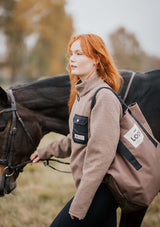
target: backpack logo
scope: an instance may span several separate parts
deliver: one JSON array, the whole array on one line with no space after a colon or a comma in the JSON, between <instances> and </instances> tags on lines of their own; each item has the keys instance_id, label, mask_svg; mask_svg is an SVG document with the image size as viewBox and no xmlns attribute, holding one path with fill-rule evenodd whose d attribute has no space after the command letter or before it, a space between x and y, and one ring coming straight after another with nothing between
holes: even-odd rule
<instances>
[{"instance_id":1,"label":"backpack logo","mask_svg":"<svg viewBox=\"0 0 160 227\"><path fill-rule=\"evenodd\" d=\"M143 142L144 136L143 134L136 124L134 124L134 126L123 136L136 148Z\"/></svg>"}]
</instances>

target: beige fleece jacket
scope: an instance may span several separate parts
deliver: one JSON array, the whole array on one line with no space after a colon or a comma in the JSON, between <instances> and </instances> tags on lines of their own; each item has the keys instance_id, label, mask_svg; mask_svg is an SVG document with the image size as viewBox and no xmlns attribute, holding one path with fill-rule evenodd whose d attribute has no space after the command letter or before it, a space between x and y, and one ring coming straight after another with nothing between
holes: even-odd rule
<instances>
[{"instance_id":1,"label":"beige fleece jacket","mask_svg":"<svg viewBox=\"0 0 160 227\"><path fill-rule=\"evenodd\" d=\"M69 122L70 133L59 141L53 142L46 147L38 150L39 157L42 159L46 159L52 156L62 158L70 156L71 168L77 190L69 211L70 214L78 218L83 219L86 215L95 194L97 190L108 170L115 156L117 146L119 141L120 131L120 119L122 115L122 108L116 96L108 89L103 89L99 91L96 97L96 103L91 112L91 100L96 91L99 87L108 86L98 75L94 75L87 80L78 82L76 87L78 94L71 111Z\"/></svg>"}]
</instances>

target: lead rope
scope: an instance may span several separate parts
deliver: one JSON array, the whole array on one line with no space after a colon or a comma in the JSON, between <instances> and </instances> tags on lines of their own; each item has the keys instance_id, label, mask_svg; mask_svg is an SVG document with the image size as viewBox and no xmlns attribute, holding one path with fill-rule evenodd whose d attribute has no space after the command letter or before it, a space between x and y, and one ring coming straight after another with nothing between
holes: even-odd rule
<instances>
[{"instance_id":1,"label":"lead rope","mask_svg":"<svg viewBox=\"0 0 160 227\"><path fill-rule=\"evenodd\" d=\"M56 168L50 164L48 163L51 161L57 162L61 164L67 165L71 165L70 164L69 162L66 162L55 159L52 158L52 159L43 160L43 163L45 167L48 166L53 169L59 172L64 173L71 173L71 171L66 171L60 170ZM15 169L19 169L27 164L32 163L32 160L29 160L24 162L19 164L18 164L15 166L14 167Z\"/></svg>"},{"instance_id":2,"label":"lead rope","mask_svg":"<svg viewBox=\"0 0 160 227\"><path fill-rule=\"evenodd\" d=\"M43 166L48 166L53 169L59 172L64 173L71 173L71 171L66 171L60 170L49 164L49 161L52 161L60 163L66 165L70 165L70 163L69 162L65 162L55 159L48 159L46 160L45 160L43 164L45 165Z\"/></svg>"}]
</instances>

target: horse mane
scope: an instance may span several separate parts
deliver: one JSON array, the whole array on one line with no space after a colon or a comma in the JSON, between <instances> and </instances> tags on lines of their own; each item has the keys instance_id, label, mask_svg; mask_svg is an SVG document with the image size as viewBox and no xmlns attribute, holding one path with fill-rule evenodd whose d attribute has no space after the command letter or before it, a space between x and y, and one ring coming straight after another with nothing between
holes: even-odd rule
<instances>
[{"instance_id":1,"label":"horse mane","mask_svg":"<svg viewBox=\"0 0 160 227\"><path fill-rule=\"evenodd\" d=\"M33 113L30 109L29 109L23 106L21 106L18 102L17 105L17 109L19 114L22 118L26 120L29 119L35 119L38 117L34 114Z\"/></svg>"},{"instance_id":2,"label":"horse mane","mask_svg":"<svg viewBox=\"0 0 160 227\"><path fill-rule=\"evenodd\" d=\"M26 88L38 88L36 87L40 88L49 87L47 88L55 86L58 87L63 87L68 86L66 87L70 86L69 76L66 74L62 75L59 75L46 78L40 78L39 80L32 82L18 85L14 86L11 86L10 89L14 90Z\"/></svg>"}]
</instances>

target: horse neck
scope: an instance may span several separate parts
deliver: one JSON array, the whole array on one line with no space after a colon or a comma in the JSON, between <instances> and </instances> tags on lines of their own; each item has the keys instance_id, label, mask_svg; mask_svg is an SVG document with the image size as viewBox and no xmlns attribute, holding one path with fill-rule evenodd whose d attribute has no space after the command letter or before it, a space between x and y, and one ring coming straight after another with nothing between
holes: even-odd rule
<instances>
[{"instance_id":1,"label":"horse neck","mask_svg":"<svg viewBox=\"0 0 160 227\"><path fill-rule=\"evenodd\" d=\"M12 88L15 98L18 103L25 108L29 109L36 117L41 127L43 135L49 132L53 131L62 134L66 135L68 132L68 103L70 87L69 78L66 74L66 76L59 76L30 83Z\"/></svg>"}]
</instances>

